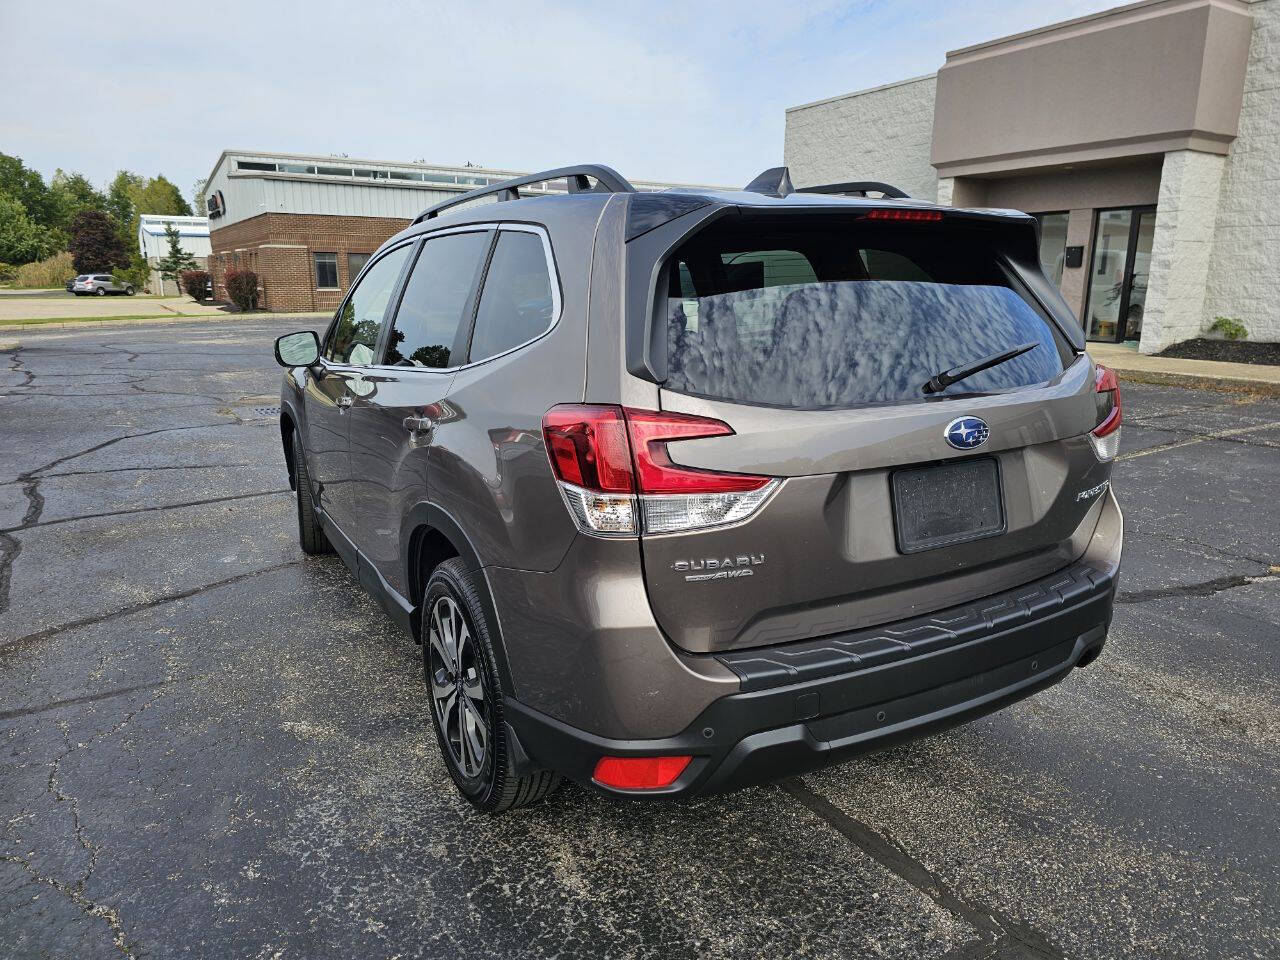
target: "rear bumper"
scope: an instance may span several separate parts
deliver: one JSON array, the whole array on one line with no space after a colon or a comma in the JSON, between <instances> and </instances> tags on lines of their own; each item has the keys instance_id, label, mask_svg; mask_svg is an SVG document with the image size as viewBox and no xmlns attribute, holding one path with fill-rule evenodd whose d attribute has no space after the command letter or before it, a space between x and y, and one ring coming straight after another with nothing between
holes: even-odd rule
<instances>
[{"instance_id":1,"label":"rear bumper","mask_svg":"<svg viewBox=\"0 0 1280 960\"><path fill-rule=\"evenodd\" d=\"M673 737L648 740L617 740L594 736L511 699L506 702L508 718L533 766L555 769L581 782L590 782L596 761L603 755L628 756L691 754L695 758L671 787L636 794L600 787L614 794L645 796L696 796L725 791L803 773L849 757L979 717L1055 684L1074 668L1092 661L1103 648L1110 620L1119 562L1117 541L1113 564L1085 559L1049 577L997 595L917 619L815 641L721 655L718 660L740 677L740 691L715 699L685 730Z\"/></svg>"}]
</instances>

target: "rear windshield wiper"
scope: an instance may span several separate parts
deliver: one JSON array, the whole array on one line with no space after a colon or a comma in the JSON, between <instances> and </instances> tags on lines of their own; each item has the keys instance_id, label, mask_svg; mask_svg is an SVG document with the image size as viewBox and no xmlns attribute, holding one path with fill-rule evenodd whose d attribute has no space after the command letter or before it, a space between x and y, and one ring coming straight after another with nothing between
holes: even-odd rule
<instances>
[{"instance_id":1,"label":"rear windshield wiper","mask_svg":"<svg viewBox=\"0 0 1280 960\"><path fill-rule=\"evenodd\" d=\"M935 375L922 386L925 394L939 393L951 385L985 370L1007 362L1039 346L1039 341L1034 341L1023 344L1002 352L990 355L972 362L954 367Z\"/></svg>"}]
</instances>

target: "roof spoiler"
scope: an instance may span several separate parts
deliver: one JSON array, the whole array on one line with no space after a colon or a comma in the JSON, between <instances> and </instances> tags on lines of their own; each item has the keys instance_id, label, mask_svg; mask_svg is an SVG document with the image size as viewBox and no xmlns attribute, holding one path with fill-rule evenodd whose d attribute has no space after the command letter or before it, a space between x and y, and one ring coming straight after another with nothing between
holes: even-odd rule
<instances>
[{"instance_id":1,"label":"roof spoiler","mask_svg":"<svg viewBox=\"0 0 1280 960\"><path fill-rule=\"evenodd\" d=\"M866 197L869 192L877 192L887 199L912 199L905 191L889 184L877 181L858 181L794 188L787 166L766 169L743 188L745 192L752 192L773 197L782 198L794 193L803 193L858 196Z\"/></svg>"},{"instance_id":2,"label":"roof spoiler","mask_svg":"<svg viewBox=\"0 0 1280 960\"><path fill-rule=\"evenodd\" d=\"M438 216L450 208L488 196L496 196L498 201L520 200L519 187L562 178L567 179L569 193L593 192L604 193L633 193L636 189L623 177L607 165L583 164L548 170L514 178L472 190L429 207L416 217L414 222L419 223Z\"/></svg>"}]
</instances>

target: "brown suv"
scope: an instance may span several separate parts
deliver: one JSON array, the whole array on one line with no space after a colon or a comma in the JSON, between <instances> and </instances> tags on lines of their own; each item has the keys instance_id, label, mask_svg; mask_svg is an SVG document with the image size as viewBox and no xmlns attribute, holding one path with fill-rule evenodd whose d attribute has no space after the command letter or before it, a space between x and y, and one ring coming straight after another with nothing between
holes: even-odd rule
<instances>
[{"instance_id":1,"label":"brown suv","mask_svg":"<svg viewBox=\"0 0 1280 960\"><path fill-rule=\"evenodd\" d=\"M609 168L562 168L484 188L432 208L382 247L360 274L322 339L308 331L280 338L275 351L286 368L280 423L304 551L333 550L421 643L438 744L459 790L479 808L492 812L545 797L561 774L627 796L704 794L796 773L989 712L1056 682L1098 656L1106 639L1121 551L1122 519L1109 485L1122 411L1115 375L1090 361L1075 318L1038 265L1036 220L1019 212L957 209L914 201L883 184L844 184L794 191L784 169L768 171L741 192L637 192ZM557 179L567 193L521 198L521 188Z\"/></svg>"}]
</instances>

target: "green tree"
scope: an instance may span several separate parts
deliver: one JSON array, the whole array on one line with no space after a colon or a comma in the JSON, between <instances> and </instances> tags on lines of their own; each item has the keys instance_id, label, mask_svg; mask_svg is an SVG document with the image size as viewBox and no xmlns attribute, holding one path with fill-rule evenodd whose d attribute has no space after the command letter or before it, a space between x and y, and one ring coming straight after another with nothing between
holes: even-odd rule
<instances>
[{"instance_id":1,"label":"green tree","mask_svg":"<svg viewBox=\"0 0 1280 960\"><path fill-rule=\"evenodd\" d=\"M207 178L200 178L195 181L193 185L193 205L194 215L204 216L206 212Z\"/></svg>"},{"instance_id":2,"label":"green tree","mask_svg":"<svg viewBox=\"0 0 1280 960\"><path fill-rule=\"evenodd\" d=\"M116 267L123 267L129 264L130 257L120 239L118 226L108 214L94 210L82 210L73 219L70 231L70 246L75 270L79 273L107 272Z\"/></svg>"},{"instance_id":3,"label":"green tree","mask_svg":"<svg viewBox=\"0 0 1280 960\"><path fill-rule=\"evenodd\" d=\"M107 200L104 194L98 190L82 174L70 173L57 169L53 177L49 187L55 221L48 225L66 234L76 214L85 209L107 211Z\"/></svg>"},{"instance_id":4,"label":"green tree","mask_svg":"<svg viewBox=\"0 0 1280 960\"><path fill-rule=\"evenodd\" d=\"M0 193L0 262L19 265L41 260L55 252L58 246L57 239L52 232L31 220L23 203L14 197Z\"/></svg>"},{"instance_id":5,"label":"green tree","mask_svg":"<svg viewBox=\"0 0 1280 960\"><path fill-rule=\"evenodd\" d=\"M129 171L122 170L118 172L108 188L107 210L122 228L122 241L131 245L137 235L139 222L141 214L169 215L192 215L191 208L177 186L162 175L149 179Z\"/></svg>"},{"instance_id":6,"label":"green tree","mask_svg":"<svg viewBox=\"0 0 1280 960\"><path fill-rule=\"evenodd\" d=\"M135 215L135 198L145 186L146 180L139 175L122 169L116 175L108 186L106 211L116 223L126 227L132 223ZM136 228L132 231L136 236Z\"/></svg>"},{"instance_id":7,"label":"green tree","mask_svg":"<svg viewBox=\"0 0 1280 960\"><path fill-rule=\"evenodd\" d=\"M179 232L173 224L167 224L165 228L165 234L168 245L167 255L158 261L157 267L163 279L173 279L177 284L183 271L196 269L197 265L195 258L188 252L182 249Z\"/></svg>"},{"instance_id":8,"label":"green tree","mask_svg":"<svg viewBox=\"0 0 1280 960\"><path fill-rule=\"evenodd\" d=\"M40 173L27 167L20 158L0 153L0 193L17 200L23 205L26 215L33 223L47 228L53 225L53 208L49 190Z\"/></svg>"}]
</instances>

